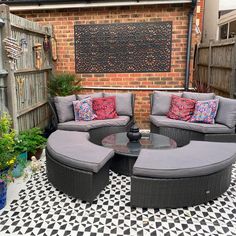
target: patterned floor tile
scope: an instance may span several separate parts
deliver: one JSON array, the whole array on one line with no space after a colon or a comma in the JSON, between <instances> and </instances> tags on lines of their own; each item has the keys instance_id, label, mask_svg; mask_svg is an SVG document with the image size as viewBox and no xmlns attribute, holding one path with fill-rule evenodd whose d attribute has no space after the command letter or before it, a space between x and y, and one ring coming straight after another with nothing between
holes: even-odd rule
<instances>
[{"instance_id":1,"label":"patterned floor tile","mask_svg":"<svg viewBox=\"0 0 236 236\"><path fill-rule=\"evenodd\" d=\"M53 235L86 236L121 236L125 235L138 236L223 236L232 236L236 235L236 164L233 170L232 181L231 185L227 192L217 199L208 203L193 207L173 209L152 209L132 208L129 206L130 198L130 178L122 175L118 175L110 171L110 178L111 182L101 193L95 201L91 204L73 198L55 189L47 180L45 171L45 167L28 181L25 189L20 190L19 197L10 204L10 208L4 211L0 216L0 235L49 236Z\"/></svg>"}]
</instances>

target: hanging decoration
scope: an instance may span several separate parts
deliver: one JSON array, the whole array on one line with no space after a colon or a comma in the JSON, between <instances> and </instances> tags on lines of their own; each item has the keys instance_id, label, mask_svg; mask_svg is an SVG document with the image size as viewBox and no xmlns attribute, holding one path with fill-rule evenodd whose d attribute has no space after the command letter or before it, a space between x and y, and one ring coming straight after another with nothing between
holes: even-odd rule
<instances>
[{"instance_id":1,"label":"hanging decoration","mask_svg":"<svg viewBox=\"0 0 236 236\"><path fill-rule=\"evenodd\" d=\"M21 56L22 52L23 52L21 47L15 38L7 37L9 38L5 38L3 41L5 45L6 54L8 58L14 62L15 65L15 61Z\"/></svg>"},{"instance_id":2,"label":"hanging decoration","mask_svg":"<svg viewBox=\"0 0 236 236\"><path fill-rule=\"evenodd\" d=\"M48 52L50 48L50 42L47 35L45 35L43 43L43 47L45 52Z\"/></svg>"},{"instance_id":3,"label":"hanging decoration","mask_svg":"<svg viewBox=\"0 0 236 236\"><path fill-rule=\"evenodd\" d=\"M37 43L33 46L34 52L34 60L35 68L37 69L41 69L42 67L42 44L38 43Z\"/></svg>"},{"instance_id":4,"label":"hanging decoration","mask_svg":"<svg viewBox=\"0 0 236 236\"><path fill-rule=\"evenodd\" d=\"M51 38L52 55L52 58L55 62L57 59L57 42L54 36Z\"/></svg>"},{"instance_id":5,"label":"hanging decoration","mask_svg":"<svg viewBox=\"0 0 236 236\"><path fill-rule=\"evenodd\" d=\"M17 77L19 78L16 78L17 83L19 87L19 94L22 98L24 91L23 92L24 89L24 85L25 79L21 77Z\"/></svg>"},{"instance_id":6,"label":"hanging decoration","mask_svg":"<svg viewBox=\"0 0 236 236\"><path fill-rule=\"evenodd\" d=\"M22 50L22 52L25 52L23 53L28 52L28 43L26 38L24 37L20 39L20 46Z\"/></svg>"}]
</instances>

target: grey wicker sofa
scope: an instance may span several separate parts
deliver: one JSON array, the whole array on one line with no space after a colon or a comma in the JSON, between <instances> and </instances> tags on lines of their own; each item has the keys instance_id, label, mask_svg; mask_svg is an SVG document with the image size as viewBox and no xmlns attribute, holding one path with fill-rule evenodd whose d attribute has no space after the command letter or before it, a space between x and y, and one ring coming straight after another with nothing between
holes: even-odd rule
<instances>
[{"instance_id":1,"label":"grey wicker sofa","mask_svg":"<svg viewBox=\"0 0 236 236\"><path fill-rule=\"evenodd\" d=\"M52 122L55 130L59 129L60 130L88 132L90 133L90 139L93 143L100 144L102 139L106 136L110 134L120 132L124 132L128 130L134 123L134 102L135 98L134 94L130 93L107 93L99 92L91 94L83 95L74 95L63 97L54 97L49 100L49 105L51 109L52 113ZM81 121L75 121L72 102L76 100L80 100L89 96L95 98L111 96L116 96L116 110L119 118L103 120Z\"/></svg>"},{"instance_id":2,"label":"grey wicker sofa","mask_svg":"<svg viewBox=\"0 0 236 236\"><path fill-rule=\"evenodd\" d=\"M131 206L140 207L163 208L171 208L191 206L203 203L216 198L228 189L231 181L231 173L232 165L236 159L236 143L223 143L196 141L191 141L189 144L181 148L165 150L153 150L143 149L140 154L133 168L133 175L131 178Z\"/></svg>"},{"instance_id":3,"label":"grey wicker sofa","mask_svg":"<svg viewBox=\"0 0 236 236\"><path fill-rule=\"evenodd\" d=\"M236 125L236 100L217 96L213 93L202 93L184 92L176 93L156 91L151 95L151 105L150 126L151 132L160 134L165 135L174 139L179 147L183 146L187 144L192 140L216 141L223 142L236 142L235 123ZM169 119L166 115L169 110L171 101L171 95L173 94L182 97L189 98L197 100L207 100L217 98L219 99L219 104L215 124L193 123L177 120Z\"/></svg>"},{"instance_id":4,"label":"grey wicker sofa","mask_svg":"<svg viewBox=\"0 0 236 236\"><path fill-rule=\"evenodd\" d=\"M50 99L49 103L53 116L53 121L56 131L49 136L46 149L46 158L47 175L50 182L58 189L72 196L86 201L91 202L109 182L109 174L110 160L114 153L113 150L99 146L103 137L113 133L127 131L134 124L134 95L131 93L95 93L86 95L74 95L63 97L57 97ZM110 96L116 96L116 110L119 118L102 120L82 121L75 121L72 101L79 100L89 96L95 98Z\"/></svg>"},{"instance_id":5,"label":"grey wicker sofa","mask_svg":"<svg viewBox=\"0 0 236 236\"><path fill-rule=\"evenodd\" d=\"M95 144L89 141L89 132L84 132L57 130L48 137L46 152L46 167L48 179L56 188L74 197L90 202L92 202L101 191L109 182L109 175L110 159L113 157L114 153L112 149L106 148Z\"/></svg>"}]
</instances>

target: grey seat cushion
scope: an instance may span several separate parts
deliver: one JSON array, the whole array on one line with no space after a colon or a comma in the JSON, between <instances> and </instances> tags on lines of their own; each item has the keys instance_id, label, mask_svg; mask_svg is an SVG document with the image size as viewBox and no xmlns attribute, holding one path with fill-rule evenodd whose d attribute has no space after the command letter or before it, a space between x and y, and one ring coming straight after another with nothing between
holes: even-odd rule
<instances>
[{"instance_id":1,"label":"grey seat cushion","mask_svg":"<svg viewBox=\"0 0 236 236\"><path fill-rule=\"evenodd\" d=\"M150 119L151 123L158 127L167 127L178 128L188 130L190 130L202 133L233 133L236 131L235 130L230 128L225 125L216 123L215 124L195 123L178 120L171 119L165 116L158 116L150 115Z\"/></svg>"},{"instance_id":2,"label":"grey seat cushion","mask_svg":"<svg viewBox=\"0 0 236 236\"><path fill-rule=\"evenodd\" d=\"M59 122L63 122L67 121L74 120L74 115L73 106L72 102L76 100L76 96L75 95L72 95L68 96L64 96L66 97L58 96L54 97L54 103L56 108L59 121Z\"/></svg>"},{"instance_id":3,"label":"grey seat cushion","mask_svg":"<svg viewBox=\"0 0 236 236\"><path fill-rule=\"evenodd\" d=\"M140 154L133 168L133 174L138 176L142 176L162 178L180 178L198 176L207 175L212 173L217 172L234 163L236 159L236 143L223 143L195 141L191 141L189 144L181 148L164 150L151 150L145 149L141 150Z\"/></svg>"},{"instance_id":4,"label":"grey seat cushion","mask_svg":"<svg viewBox=\"0 0 236 236\"><path fill-rule=\"evenodd\" d=\"M182 93L162 92L164 91L154 91L152 105L152 112L151 110L152 115L166 115L168 112L170 108L171 100L171 96L174 95L181 97L182 95Z\"/></svg>"},{"instance_id":5,"label":"grey seat cushion","mask_svg":"<svg viewBox=\"0 0 236 236\"><path fill-rule=\"evenodd\" d=\"M216 97L219 98L219 102L217 114L216 118L216 122L223 124L229 127L230 128L234 128L236 124L236 101L235 99L231 99L219 96Z\"/></svg>"},{"instance_id":6,"label":"grey seat cushion","mask_svg":"<svg viewBox=\"0 0 236 236\"><path fill-rule=\"evenodd\" d=\"M78 94L77 97L78 100L81 100L87 97L96 98L98 98L103 97L103 93L101 92L97 92L99 93L85 94Z\"/></svg>"},{"instance_id":7,"label":"grey seat cushion","mask_svg":"<svg viewBox=\"0 0 236 236\"><path fill-rule=\"evenodd\" d=\"M119 116L118 118L102 120L83 121L70 121L58 124L58 129L62 130L75 131L88 131L95 128L111 126L124 126L129 123L130 117L128 116Z\"/></svg>"},{"instance_id":8,"label":"grey seat cushion","mask_svg":"<svg viewBox=\"0 0 236 236\"><path fill-rule=\"evenodd\" d=\"M49 136L47 143L47 150L52 157L58 161L62 163L71 167L93 172L97 173L107 162L111 158L113 157L114 153L112 149L107 148L93 144L88 139L90 135L86 132L78 132L58 130L53 133Z\"/></svg>"},{"instance_id":9,"label":"grey seat cushion","mask_svg":"<svg viewBox=\"0 0 236 236\"><path fill-rule=\"evenodd\" d=\"M198 101L211 100L215 98L215 94L213 93L205 93L189 92L183 92L183 97L186 98L193 99Z\"/></svg>"},{"instance_id":10,"label":"grey seat cushion","mask_svg":"<svg viewBox=\"0 0 236 236\"><path fill-rule=\"evenodd\" d=\"M115 96L116 98L116 111L118 115L122 115L131 116L133 115L132 102L132 94L130 93L104 93L104 97Z\"/></svg>"}]
</instances>

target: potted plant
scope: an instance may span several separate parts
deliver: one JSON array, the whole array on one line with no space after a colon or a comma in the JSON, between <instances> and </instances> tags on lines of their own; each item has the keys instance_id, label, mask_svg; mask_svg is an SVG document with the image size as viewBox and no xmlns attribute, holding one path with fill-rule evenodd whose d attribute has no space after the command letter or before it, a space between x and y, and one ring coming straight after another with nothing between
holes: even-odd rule
<instances>
[{"instance_id":1,"label":"potted plant","mask_svg":"<svg viewBox=\"0 0 236 236\"><path fill-rule=\"evenodd\" d=\"M11 118L8 114L8 113L4 112L0 117L0 210L4 207L6 203L7 183L13 180L12 175L12 170L14 166L16 159L16 155L14 147L15 143L15 138L16 134L14 130L12 128L12 122Z\"/></svg>"},{"instance_id":2,"label":"potted plant","mask_svg":"<svg viewBox=\"0 0 236 236\"><path fill-rule=\"evenodd\" d=\"M75 74L63 73L60 73L56 74L52 74L48 82L48 89L49 93L52 97L57 96L65 96L73 94L81 89L81 86L79 85L81 81L77 79Z\"/></svg>"},{"instance_id":3,"label":"potted plant","mask_svg":"<svg viewBox=\"0 0 236 236\"><path fill-rule=\"evenodd\" d=\"M35 155L37 159L39 159L41 155L42 151L45 146L47 138L43 137L43 133L41 129L37 127L35 127L24 131L21 131L18 136L18 140L20 140L19 145L22 151L24 150L28 152L28 158L31 158L31 156Z\"/></svg>"},{"instance_id":4,"label":"potted plant","mask_svg":"<svg viewBox=\"0 0 236 236\"><path fill-rule=\"evenodd\" d=\"M27 149L28 142L27 141L22 135L18 134L15 139L15 147L14 147L16 154L17 152L16 162L13 169L12 174L14 178L17 178L23 175L24 171L25 166L26 168L28 154Z\"/></svg>"}]
</instances>

